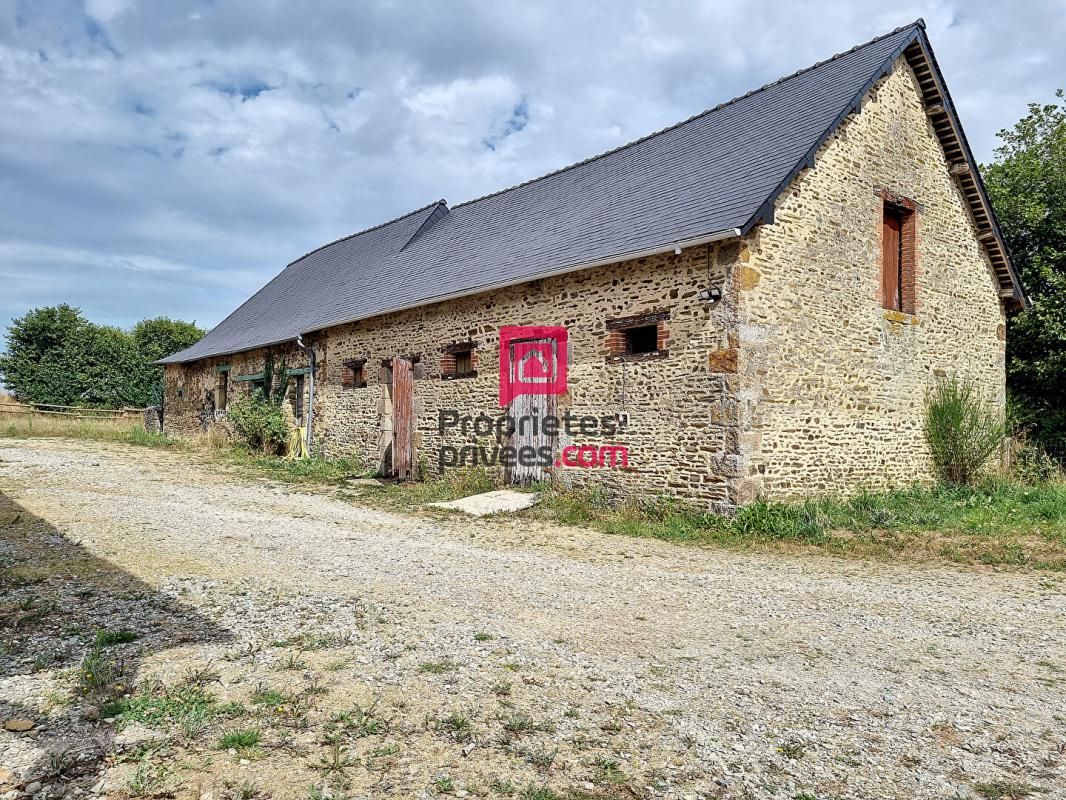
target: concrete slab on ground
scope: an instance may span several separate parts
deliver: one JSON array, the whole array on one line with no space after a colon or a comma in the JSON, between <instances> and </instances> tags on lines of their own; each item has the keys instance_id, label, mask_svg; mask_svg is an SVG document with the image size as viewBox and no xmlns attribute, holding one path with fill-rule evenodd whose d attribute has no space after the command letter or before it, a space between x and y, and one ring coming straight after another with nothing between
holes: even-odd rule
<instances>
[{"instance_id":1,"label":"concrete slab on ground","mask_svg":"<svg viewBox=\"0 0 1066 800\"><path fill-rule=\"evenodd\" d=\"M507 490L497 490L466 497L454 501L436 502L428 504L433 507L458 510L474 516L482 516L498 513L518 511L530 507L536 503L539 496L535 493Z\"/></svg>"}]
</instances>

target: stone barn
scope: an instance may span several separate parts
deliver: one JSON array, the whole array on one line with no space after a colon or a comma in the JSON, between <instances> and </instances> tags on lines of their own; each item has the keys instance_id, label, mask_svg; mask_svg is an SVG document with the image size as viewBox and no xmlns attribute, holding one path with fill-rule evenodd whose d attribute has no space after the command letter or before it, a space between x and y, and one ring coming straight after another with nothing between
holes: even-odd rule
<instances>
[{"instance_id":1,"label":"stone barn","mask_svg":"<svg viewBox=\"0 0 1066 800\"><path fill-rule=\"evenodd\" d=\"M921 20L622 147L494 194L452 206L442 200L301 255L195 345L165 359L164 431L191 435L264 380L270 365L284 362L292 409L318 455L357 455L369 470L408 479L460 466L486 466L517 482L552 480L570 485L601 484L613 495L680 495L726 511L759 496L783 498L905 483L930 476L922 434L924 393L940 377L954 374L976 381L995 401L1004 402L1005 312L1027 303Z\"/></svg>"}]
</instances>

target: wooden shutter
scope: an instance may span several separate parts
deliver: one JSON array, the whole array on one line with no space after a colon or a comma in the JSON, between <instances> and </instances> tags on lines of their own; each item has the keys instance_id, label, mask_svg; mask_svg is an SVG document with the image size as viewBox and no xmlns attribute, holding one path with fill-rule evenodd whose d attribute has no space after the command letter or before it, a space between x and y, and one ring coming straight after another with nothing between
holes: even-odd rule
<instances>
[{"instance_id":1,"label":"wooden shutter","mask_svg":"<svg viewBox=\"0 0 1066 800\"><path fill-rule=\"evenodd\" d=\"M882 304L885 309L901 310L901 246L902 216L891 208L885 208L883 216L883 236L882 297Z\"/></svg>"}]
</instances>

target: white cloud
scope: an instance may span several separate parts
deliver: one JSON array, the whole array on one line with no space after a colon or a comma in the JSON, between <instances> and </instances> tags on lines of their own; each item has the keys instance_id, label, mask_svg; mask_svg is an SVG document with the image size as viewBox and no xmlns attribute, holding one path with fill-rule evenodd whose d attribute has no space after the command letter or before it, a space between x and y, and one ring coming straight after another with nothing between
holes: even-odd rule
<instances>
[{"instance_id":1,"label":"white cloud","mask_svg":"<svg viewBox=\"0 0 1066 800\"><path fill-rule=\"evenodd\" d=\"M86 13L101 23L109 22L117 16L130 8L134 5L135 0L86 0L85 5Z\"/></svg>"},{"instance_id":2,"label":"white cloud","mask_svg":"<svg viewBox=\"0 0 1066 800\"><path fill-rule=\"evenodd\" d=\"M908 0L878 9L838 0L751 5L734 0L574 3L466 2L420 6L416 12L404 3L321 0L310 7L285 0L134 2L127 0L0 2L0 270L7 292L0 292L0 323L32 306L65 301L81 304L88 315L126 324L162 312L214 323L290 260L316 245L443 197L454 203L519 182L632 140L923 15L978 158L990 158L996 131L1019 118L1028 102L1049 100L1066 67L1060 44L1066 29L1057 1L1005 5L983 0Z\"/></svg>"}]
</instances>

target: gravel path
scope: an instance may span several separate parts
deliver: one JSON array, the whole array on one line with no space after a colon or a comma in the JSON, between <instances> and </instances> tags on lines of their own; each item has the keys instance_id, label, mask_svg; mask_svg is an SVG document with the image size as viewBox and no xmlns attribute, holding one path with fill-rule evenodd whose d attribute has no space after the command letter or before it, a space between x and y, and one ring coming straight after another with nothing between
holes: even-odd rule
<instances>
[{"instance_id":1,"label":"gravel path","mask_svg":"<svg viewBox=\"0 0 1066 800\"><path fill-rule=\"evenodd\" d=\"M501 796L538 787L599 797L908 798L1066 796L1066 581L1054 576L692 548L496 518L404 516L362 507L326 493L304 492L222 474L170 453L89 443L0 440L0 489L21 508L102 565L138 583L137 603L109 598L93 613L141 627L143 635L129 650L140 680L178 681L193 666L214 665L222 700L244 700L255 683L323 685L303 728L259 718L268 742L254 757L204 758L212 742L172 738L178 793L194 797L248 775L273 797L302 797L327 771L313 769L335 709L378 699L394 716L387 736L348 742L354 762L334 784L353 796ZM46 699L67 681L59 670L30 666L32 648L22 648L0 676L0 701L42 723L31 735L0 732L0 763L25 783L61 742L98 739L108 726ZM96 792L117 791L134 767L102 747ZM336 636L327 648L285 645L318 630ZM437 724L457 709L470 720L471 733ZM528 715L540 728L511 736L515 714ZM17 543L7 538L4 556L17 559ZM72 659L81 652L73 639L64 652ZM68 575L56 592L75 592ZM388 768L373 769L379 750Z\"/></svg>"}]
</instances>

